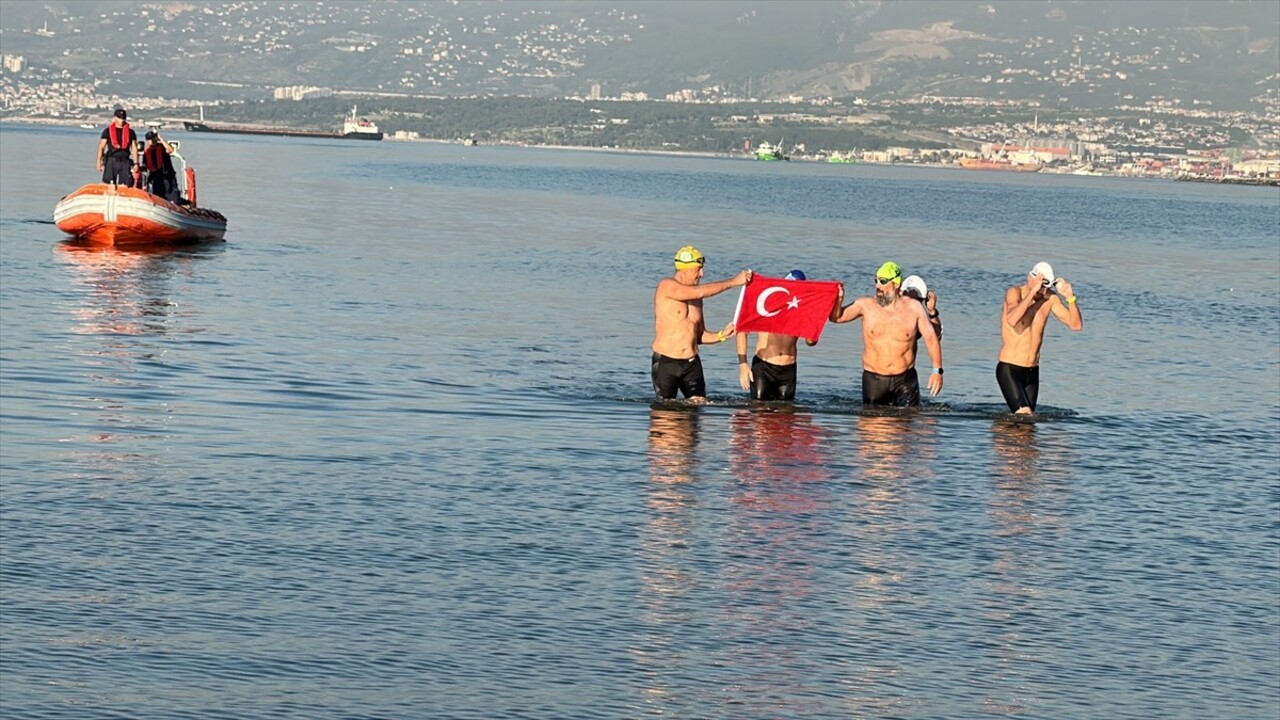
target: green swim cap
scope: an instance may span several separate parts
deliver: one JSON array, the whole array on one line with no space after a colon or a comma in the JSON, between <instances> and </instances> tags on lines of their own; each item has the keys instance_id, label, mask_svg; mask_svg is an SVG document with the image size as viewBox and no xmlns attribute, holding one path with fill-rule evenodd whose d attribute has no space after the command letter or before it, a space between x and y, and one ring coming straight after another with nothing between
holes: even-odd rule
<instances>
[{"instance_id":1,"label":"green swim cap","mask_svg":"<svg viewBox=\"0 0 1280 720\"><path fill-rule=\"evenodd\" d=\"M880 266L876 273L877 279L892 280L897 284L901 284L902 273L898 265L890 260Z\"/></svg>"}]
</instances>

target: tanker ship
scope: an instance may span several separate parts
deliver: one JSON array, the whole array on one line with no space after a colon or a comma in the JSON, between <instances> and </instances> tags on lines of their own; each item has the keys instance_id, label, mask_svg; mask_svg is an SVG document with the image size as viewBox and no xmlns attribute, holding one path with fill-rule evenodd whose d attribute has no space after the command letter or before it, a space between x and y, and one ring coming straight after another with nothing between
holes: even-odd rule
<instances>
[{"instance_id":1,"label":"tanker ship","mask_svg":"<svg viewBox=\"0 0 1280 720\"><path fill-rule=\"evenodd\" d=\"M202 108L200 121L182 121L186 130L192 132L201 132L258 135L319 138L370 140L383 140L383 134L374 123L366 119L357 117L356 108L354 105L350 116L344 120L342 132L337 132L249 125L209 124L204 122Z\"/></svg>"}]
</instances>

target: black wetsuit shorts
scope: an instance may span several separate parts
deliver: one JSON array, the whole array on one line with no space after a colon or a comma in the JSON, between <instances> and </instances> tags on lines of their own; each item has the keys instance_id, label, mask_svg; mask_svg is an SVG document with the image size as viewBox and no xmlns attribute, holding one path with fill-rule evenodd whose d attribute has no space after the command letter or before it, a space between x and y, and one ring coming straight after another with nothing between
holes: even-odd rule
<instances>
[{"instance_id":1,"label":"black wetsuit shorts","mask_svg":"<svg viewBox=\"0 0 1280 720\"><path fill-rule=\"evenodd\" d=\"M787 365L779 365L768 362L757 356L753 356L751 368L752 372L751 395L754 400L765 401L781 400L786 401L794 401L796 389L797 367L795 363Z\"/></svg>"},{"instance_id":2,"label":"black wetsuit shorts","mask_svg":"<svg viewBox=\"0 0 1280 720\"><path fill-rule=\"evenodd\" d=\"M862 399L864 405L884 405L900 407L911 407L920 405L920 391L916 369L912 368L898 375L883 375L864 370L862 377Z\"/></svg>"},{"instance_id":3,"label":"black wetsuit shorts","mask_svg":"<svg viewBox=\"0 0 1280 720\"><path fill-rule=\"evenodd\" d=\"M655 393L659 399L675 399L678 390L686 399L696 397L706 397L706 388L702 364L699 356L687 359L672 358L653 352L651 364L651 377Z\"/></svg>"},{"instance_id":4,"label":"black wetsuit shorts","mask_svg":"<svg viewBox=\"0 0 1280 720\"><path fill-rule=\"evenodd\" d=\"M1016 411L1025 406L1034 412L1038 396L1039 370L1038 366L1030 367L1019 366L1001 361L996 365L996 379L1005 400L1011 411Z\"/></svg>"}]
</instances>

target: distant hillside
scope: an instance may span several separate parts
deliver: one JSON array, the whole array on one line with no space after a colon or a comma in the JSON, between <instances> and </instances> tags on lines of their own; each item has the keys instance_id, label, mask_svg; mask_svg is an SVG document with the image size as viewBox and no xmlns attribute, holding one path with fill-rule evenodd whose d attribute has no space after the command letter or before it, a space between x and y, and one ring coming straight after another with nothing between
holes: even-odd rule
<instances>
[{"instance_id":1,"label":"distant hillside","mask_svg":"<svg viewBox=\"0 0 1280 720\"><path fill-rule=\"evenodd\" d=\"M1275 2L1077 1L1004 2L993 0L673 2L665 0L480 2L464 0L449 4L387 1L374 3L64 1L0 3L0 39L5 53L23 55L35 77L93 78L126 95L139 91L191 97L192 82L231 83L249 98L281 85L309 85L373 92L447 96L586 95L596 83L605 96L642 92L653 98L684 90L700 98L903 97L930 94L1037 100L1050 105L1103 108L1169 98L1221 108L1258 109L1257 98L1280 83L1280 19Z\"/></svg>"}]
</instances>

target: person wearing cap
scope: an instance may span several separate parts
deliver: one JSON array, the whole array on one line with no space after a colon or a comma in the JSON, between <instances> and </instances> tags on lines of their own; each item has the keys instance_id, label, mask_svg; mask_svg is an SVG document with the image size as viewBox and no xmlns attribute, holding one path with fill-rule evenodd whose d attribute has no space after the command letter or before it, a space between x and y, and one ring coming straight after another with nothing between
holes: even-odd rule
<instances>
[{"instance_id":1,"label":"person wearing cap","mask_svg":"<svg viewBox=\"0 0 1280 720\"><path fill-rule=\"evenodd\" d=\"M132 167L137 164L138 154L137 137L126 121L127 113L123 108L117 108L110 124L103 130L97 150L96 166L102 177L102 183L113 183L127 187L133 187Z\"/></svg>"},{"instance_id":2,"label":"person wearing cap","mask_svg":"<svg viewBox=\"0 0 1280 720\"><path fill-rule=\"evenodd\" d=\"M942 350L939 339L923 304L901 297L900 288L903 281L901 269L894 262L885 262L877 271L875 277L876 291L874 296L862 297L847 306L843 305L843 285L840 289L839 299L830 317L831 322L844 323L861 318L863 322L862 397L863 405L916 406L920 404L920 389L915 365L918 339L923 339L935 368L927 381L931 396L937 396L943 388Z\"/></svg>"},{"instance_id":3,"label":"person wearing cap","mask_svg":"<svg viewBox=\"0 0 1280 720\"><path fill-rule=\"evenodd\" d=\"M705 402L706 387L698 346L709 343L722 343L735 335L732 321L721 330L713 333L706 330L702 300L746 284L751 279L752 270L745 270L730 279L702 284L706 259L698 249L692 246L684 246L674 256L675 274L659 281L654 297L655 337L652 345L651 378L658 399L674 399L678 392L692 402Z\"/></svg>"},{"instance_id":4,"label":"person wearing cap","mask_svg":"<svg viewBox=\"0 0 1280 720\"><path fill-rule=\"evenodd\" d=\"M923 278L917 275L912 275L905 278L901 286L901 294L919 301L923 304L930 322L933 326L940 342L943 334L943 327L937 307L937 296L933 291L929 290Z\"/></svg>"},{"instance_id":5,"label":"person wearing cap","mask_svg":"<svg viewBox=\"0 0 1280 720\"><path fill-rule=\"evenodd\" d=\"M171 158L174 148L155 131L149 131L145 134L146 146L143 152L143 165L147 173L148 191L152 194L172 201L177 201L178 193L176 174Z\"/></svg>"},{"instance_id":6,"label":"person wearing cap","mask_svg":"<svg viewBox=\"0 0 1280 720\"><path fill-rule=\"evenodd\" d=\"M739 368L739 378L742 389L750 391L752 399L759 401L793 401L796 391L798 338L794 336L764 332L758 332L755 353L748 362L749 333L736 334L737 353ZM800 269L793 269L785 276L785 280L806 280L805 274ZM818 343L807 339L806 344L811 347Z\"/></svg>"},{"instance_id":7,"label":"person wearing cap","mask_svg":"<svg viewBox=\"0 0 1280 720\"><path fill-rule=\"evenodd\" d=\"M1071 285L1065 278L1055 276L1052 267L1046 262L1039 262L1028 273L1025 285L1008 287L1003 304L1002 345L996 370L997 381L1006 402L1011 411L1018 414L1028 414L1035 411L1038 395L1040 351L1050 314L1075 332L1083 329L1083 318Z\"/></svg>"}]
</instances>

